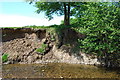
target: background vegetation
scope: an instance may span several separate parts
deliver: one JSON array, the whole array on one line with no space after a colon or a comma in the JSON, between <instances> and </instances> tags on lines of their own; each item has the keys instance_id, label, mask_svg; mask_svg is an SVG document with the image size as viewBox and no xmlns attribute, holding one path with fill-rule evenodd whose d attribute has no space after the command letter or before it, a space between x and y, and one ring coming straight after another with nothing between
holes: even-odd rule
<instances>
[{"instance_id":1,"label":"background vegetation","mask_svg":"<svg viewBox=\"0 0 120 80\"><path fill-rule=\"evenodd\" d=\"M103 57L104 55L105 59L105 62L107 65L109 60L114 58L114 59L118 60L117 62L119 62L120 61L118 57L116 57L116 55L120 57L120 43L119 45L120 39L120 8L120 3L109 3L105 2L107 3L89 3L86 5L83 6L86 7L86 10L81 12L83 15L78 14L78 16L75 20L74 23L75 25L75 23L79 24L80 26L79 28L75 28L75 30L86 35L87 36L83 39L79 39L80 45L81 43L80 48L82 49L87 53L91 53L96 54L101 57L101 56ZM76 22L76 20L77 18L78 22ZM116 65L118 63L114 64ZM113 62L114 63L117 61Z\"/></svg>"}]
</instances>

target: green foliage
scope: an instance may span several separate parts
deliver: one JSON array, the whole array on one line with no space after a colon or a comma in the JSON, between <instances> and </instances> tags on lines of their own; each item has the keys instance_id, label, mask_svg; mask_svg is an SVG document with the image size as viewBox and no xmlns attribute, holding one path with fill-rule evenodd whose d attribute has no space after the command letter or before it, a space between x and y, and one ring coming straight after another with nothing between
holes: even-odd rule
<instances>
[{"instance_id":1,"label":"green foliage","mask_svg":"<svg viewBox=\"0 0 120 80\"><path fill-rule=\"evenodd\" d=\"M37 11L36 11L38 14L44 11L46 16L50 19L48 20L50 20L54 17L51 15L56 14L59 16L64 14L63 11L64 10L62 5L60 4L62 3L56 2L39 2L39 1L35 3L35 7L37 7Z\"/></svg>"},{"instance_id":2,"label":"green foliage","mask_svg":"<svg viewBox=\"0 0 120 80\"><path fill-rule=\"evenodd\" d=\"M49 47L45 44L42 44L40 48L36 49L36 53L37 52L41 54L44 54L46 50L47 47Z\"/></svg>"},{"instance_id":3,"label":"green foliage","mask_svg":"<svg viewBox=\"0 0 120 80\"><path fill-rule=\"evenodd\" d=\"M48 26L41 26L32 25L28 26L24 26L24 28L36 28L43 29L41 28L45 29L50 27Z\"/></svg>"},{"instance_id":4,"label":"green foliage","mask_svg":"<svg viewBox=\"0 0 120 80\"><path fill-rule=\"evenodd\" d=\"M50 27L48 26L39 26L33 25L29 25L29 26L17 27L1 27L4 28L11 28L15 29L20 28L36 28L43 29L41 28L46 29Z\"/></svg>"},{"instance_id":5,"label":"green foliage","mask_svg":"<svg viewBox=\"0 0 120 80\"><path fill-rule=\"evenodd\" d=\"M2 55L2 62L7 62L8 60L8 53L7 55L6 53Z\"/></svg>"},{"instance_id":6,"label":"green foliage","mask_svg":"<svg viewBox=\"0 0 120 80\"><path fill-rule=\"evenodd\" d=\"M70 21L71 24L75 26L79 26L79 20L76 18L71 18Z\"/></svg>"},{"instance_id":7,"label":"green foliage","mask_svg":"<svg viewBox=\"0 0 120 80\"><path fill-rule=\"evenodd\" d=\"M3 28L14 28L12 29L23 28L21 27L0 27Z\"/></svg>"},{"instance_id":8,"label":"green foliage","mask_svg":"<svg viewBox=\"0 0 120 80\"><path fill-rule=\"evenodd\" d=\"M79 20L76 18L72 18L71 17L70 22L71 25L68 26L74 27L72 26L77 26L75 27L79 26ZM65 24L64 23L63 19L61 22L61 25Z\"/></svg>"},{"instance_id":9,"label":"green foliage","mask_svg":"<svg viewBox=\"0 0 120 80\"><path fill-rule=\"evenodd\" d=\"M83 39L79 40L79 41L81 44L80 48L85 49L83 50L87 53L94 53L100 55L100 56L105 54L106 53L120 53L119 50L120 52L120 46L119 44L120 40L119 36L120 38L120 21L119 23L120 17L120 7L115 7L117 6L110 4L112 3L90 3L86 5L83 6L87 7L87 10L81 12L85 14L84 15L80 17L78 17L81 22L80 23L81 27L80 28L76 28L77 31L86 35L87 36Z\"/></svg>"},{"instance_id":10,"label":"green foliage","mask_svg":"<svg viewBox=\"0 0 120 80\"><path fill-rule=\"evenodd\" d=\"M42 48L38 48L37 50L36 48L36 52L43 54L45 51L46 50Z\"/></svg>"},{"instance_id":11,"label":"green foliage","mask_svg":"<svg viewBox=\"0 0 120 80\"><path fill-rule=\"evenodd\" d=\"M75 15L80 13L79 9L81 8L83 10L87 9L81 6L87 3L86 2L80 3L82 2L58 2L60 1L56 2L44 2L32 0L31 2L31 0L27 0L29 3L30 1L30 4L34 2L35 2L35 5L33 5L37 8L36 12L39 14L39 13L44 12L46 17L50 20L53 19L53 15L57 14L55 15L59 16L64 15L64 25L69 25L70 24L70 20L69 22L70 19L70 16L75 16Z\"/></svg>"}]
</instances>

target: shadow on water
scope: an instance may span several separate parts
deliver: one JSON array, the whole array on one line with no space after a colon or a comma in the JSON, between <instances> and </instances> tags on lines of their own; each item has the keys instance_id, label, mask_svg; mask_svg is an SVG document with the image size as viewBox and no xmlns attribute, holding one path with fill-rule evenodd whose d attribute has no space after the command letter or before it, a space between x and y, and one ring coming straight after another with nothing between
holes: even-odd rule
<instances>
[{"instance_id":1,"label":"shadow on water","mask_svg":"<svg viewBox=\"0 0 120 80\"><path fill-rule=\"evenodd\" d=\"M117 68L105 68L105 70L110 72L115 71L119 76L120 74L120 67L115 67Z\"/></svg>"}]
</instances>

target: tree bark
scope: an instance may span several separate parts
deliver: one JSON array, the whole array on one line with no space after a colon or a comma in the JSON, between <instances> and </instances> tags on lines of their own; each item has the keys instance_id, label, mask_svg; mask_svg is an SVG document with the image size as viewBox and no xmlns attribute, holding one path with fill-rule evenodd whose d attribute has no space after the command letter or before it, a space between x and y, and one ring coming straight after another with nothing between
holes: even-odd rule
<instances>
[{"instance_id":1,"label":"tree bark","mask_svg":"<svg viewBox=\"0 0 120 80\"><path fill-rule=\"evenodd\" d=\"M64 3L64 25L70 25L70 3L66 4L68 3Z\"/></svg>"},{"instance_id":2,"label":"tree bark","mask_svg":"<svg viewBox=\"0 0 120 80\"><path fill-rule=\"evenodd\" d=\"M70 25L70 1L68 4L68 16L67 25Z\"/></svg>"},{"instance_id":3,"label":"tree bark","mask_svg":"<svg viewBox=\"0 0 120 80\"><path fill-rule=\"evenodd\" d=\"M67 21L66 23L67 19L67 12L66 7L66 3L64 3L64 25L67 25Z\"/></svg>"}]
</instances>

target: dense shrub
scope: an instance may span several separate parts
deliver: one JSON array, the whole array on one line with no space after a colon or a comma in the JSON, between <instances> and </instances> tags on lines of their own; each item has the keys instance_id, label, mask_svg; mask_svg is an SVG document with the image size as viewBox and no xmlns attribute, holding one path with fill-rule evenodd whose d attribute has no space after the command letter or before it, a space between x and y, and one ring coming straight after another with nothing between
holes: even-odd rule
<instances>
[{"instance_id":1,"label":"dense shrub","mask_svg":"<svg viewBox=\"0 0 120 80\"><path fill-rule=\"evenodd\" d=\"M77 31L86 35L87 36L83 39L79 40L80 44L81 42L80 48L84 50L87 53L93 53L98 55L99 56L105 56L106 58L111 54L118 54L119 57L120 51L120 46L119 44L120 40L119 36L120 37L120 7L118 7L110 3L90 3L86 5L88 9L82 12L85 14L81 17L79 19L81 23L81 27L76 29Z\"/></svg>"}]
</instances>

